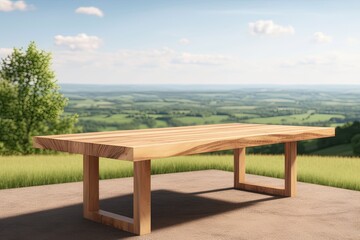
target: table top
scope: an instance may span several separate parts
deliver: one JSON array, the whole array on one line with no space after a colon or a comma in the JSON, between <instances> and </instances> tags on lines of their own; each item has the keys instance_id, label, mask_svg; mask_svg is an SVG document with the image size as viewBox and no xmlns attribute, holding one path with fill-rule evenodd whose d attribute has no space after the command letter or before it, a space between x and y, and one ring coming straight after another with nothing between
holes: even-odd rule
<instances>
[{"instance_id":1,"label":"table top","mask_svg":"<svg viewBox=\"0 0 360 240\"><path fill-rule=\"evenodd\" d=\"M159 128L136 130L127 130L102 132L42 136L38 136L33 138L34 147L95 156L126 160L137 161L150 159L184 155L254 146L305 140L335 136L335 129L330 127L314 127L296 126L253 124L229 123L231 124L222 124L202 125L181 127Z\"/></svg>"}]
</instances>

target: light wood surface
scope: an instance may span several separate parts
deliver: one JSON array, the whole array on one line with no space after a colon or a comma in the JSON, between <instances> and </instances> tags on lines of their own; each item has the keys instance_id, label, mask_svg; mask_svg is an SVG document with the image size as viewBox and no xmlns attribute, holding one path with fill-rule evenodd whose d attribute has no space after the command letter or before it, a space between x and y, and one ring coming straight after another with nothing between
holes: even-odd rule
<instances>
[{"instance_id":1,"label":"light wood surface","mask_svg":"<svg viewBox=\"0 0 360 240\"><path fill-rule=\"evenodd\" d=\"M84 155L83 162L83 170L84 174L83 179L83 214L84 218L107 225L139 235L143 235L151 232L151 160L134 162L134 184L133 207L133 218L120 215L105 211L99 209L99 157Z\"/></svg>"},{"instance_id":2,"label":"light wood surface","mask_svg":"<svg viewBox=\"0 0 360 240\"><path fill-rule=\"evenodd\" d=\"M285 196L285 191L283 188L270 186L261 185L249 183L238 183L236 189L242 190L259 193L272 195L281 196Z\"/></svg>"},{"instance_id":3,"label":"light wood surface","mask_svg":"<svg viewBox=\"0 0 360 240\"><path fill-rule=\"evenodd\" d=\"M285 144L285 195L290 197L294 197L296 194L297 171L296 163L297 149L297 142L290 142Z\"/></svg>"},{"instance_id":4,"label":"light wood surface","mask_svg":"<svg viewBox=\"0 0 360 240\"><path fill-rule=\"evenodd\" d=\"M240 187L239 184L241 183L245 183L245 178L246 160L246 150L245 148L242 148L238 149L234 149L234 188L238 188Z\"/></svg>"},{"instance_id":5,"label":"light wood surface","mask_svg":"<svg viewBox=\"0 0 360 240\"><path fill-rule=\"evenodd\" d=\"M62 135L42 136L34 137L34 146L38 148L42 148L74 153L134 161L138 161L165 157L194 154L199 153L247 147L304 140L334 136L335 132L335 128L321 127L287 126L281 125L246 124L235 123L231 124L223 124L151 129L118 131L76 134Z\"/></svg>"},{"instance_id":6,"label":"light wood surface","mask_svg":"<svg viewBox=\"0 0 360 240\"><path fill-rule=\"evenodd\" d=\"M99 157L84 155L83 160L83 214L85 218L92 219L95 211L96 213L99 209Z\"/></svg>"},{"instance_id":7,"label":"light wood surface","mask_svg":"<svg viewBox=\"0 0 360 240\"><path fill-rule=\"evenodd\" d=\"M151 232L151 161L149 160L144 161L134 162L134 191L133 204L134 210L133 208L134 220L134 233L141 235L146 234Z\"/></svg>"},{"instance_id":8,"label":"light wood surface","mask_svg":"<svg viewBox=\"0 0 360 240\"><path fill-rule=\"evenodd\" d=\"M297 149L297 142L287 142L284 147L285 153L285 171L284 169L285 181L284 188L267 186L256 184L249 183L245 181L245 174L246 162L245 149L234 149L234 188L237 189L255 192L288 197L295 197L296 193L297 173L296 163Z\"/></svg>"},{"instance_id":9,"label":"light wood surface","mask_svg":"<svg viewBox=\"0 0 360 240\"><path fill-rule=\"evenodd\" d=\"M91 220L122 230L127 231L133 233L135 233L134 228L134 220L131 218L124 216L101 210L100 210L96 213L96 217L92 219Z\"/></svg>"}]
</instances>

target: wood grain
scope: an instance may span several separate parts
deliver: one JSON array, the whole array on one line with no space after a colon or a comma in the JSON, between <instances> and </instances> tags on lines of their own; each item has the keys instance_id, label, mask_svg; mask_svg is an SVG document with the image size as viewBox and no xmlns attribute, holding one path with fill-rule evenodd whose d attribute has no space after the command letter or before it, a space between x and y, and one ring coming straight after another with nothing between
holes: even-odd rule
<instances>
[{"instance_id":1,"label":"wood grain","mask_svg":"<svg viewBox=\"0 0 360 240\"><path fill-rule=\"evenodd\" d=\"M132 218L130 218L116 214L109 212L101 210L100 209L97 213L98 215L97 219L101 219L97 221L99 222L106 225L111 226L115 228L133 233L135 233L134 230L134 222Z\"/></svg>"},{"instance_id":2,"label":"wood grain","mask_svg":"<svg viewBox=\"0 0 360 240\"><path fill-rule=\"evenodd\" d=\"M134 233L139 235L143 235L151 232L151 170L150 166L151 162L150 160L137 162L134 162L134 190L133 203L134 207L133 218L131 218L105 211L99 209L99 158L94 156L84 155L83 164L84 175L83 180L83 214L84 218L104 224L126 231Z\"/></svg>"},{"instance_id":3,"label":"wood grain","mask_svg":"<svg viewBox=\"0 0 360 240\"><path fill-rule=\"evenodd\" d=\"M134 210L133 208L134 229L134 233L141 235L146 234L151 232L151 161L149 160L144 161L134 162L134 191L133 202Z\"/></svg>"},{"instance_id":4,"label":"wood grain","mask_svg":"<svg viewBox=\"0 0 360 240\"><path fill-rule=\"evenodd\" d=\"M238 188L239 187L239 183L245 183L245 177L246 171L245 173L246 165L246 150L245 148L241 148L239 149L234 149L234 188Z\"/></svg>"},{"instance_id":5,"label":"wood grain","mask_svg":"<svg viewBox=\"0 0 360 240\"><path fill-rule=\"evenodd\" d=\"M254 124L246 124L234 123L232 124L222 124L181 127L118 131L62 135L42 136L34 137L33 141L35 147L88 155L133 161L137 161L183 155L187 155L215 151L242 148L246 147L289 142L328 137L334 136L335 132L335 128L293 126Z\"/></svg>"},{"instance_id":6,"label":"wood grain","mask_svg":"<svg viewBox=\"0 0 360 240\"><path fill-rule=\"evenodd\" d=\"M122 230L134 233L134 223L132 218L127 217L116 214L109 212L101 210L93 212L91 212L84 218L106 225Z\"/></svg>"},{"instance_id":7,"label":"wood grain","mask_svg":"<svg viewBox=\"0 0 360 240\"><path fill-rule=\"evenodd\" d=\"M292 197L296 197L297 173L296 163L297 149L297 142L286 142L285 145L285 186L284 188L265 186L249 183L245 181L245 149L234 149L234 188L237 189L255 192L281 196Z\"/></svg>"},{"instance_id":8,"label":"wood grain","mask_svg":"<svg viewBox=\"0 0 360 240\"><path fill-rule=\"evenodd\" d=\"M84 155L83 160L83 213L84 217L93 220L95 214L99 209L99 157Z\"/></svg>"},{"instance_id":9,"label":"wood grain","mask_svg":"<svg viewBox=\"0 0 360 240\"><path fill-rule=\"evenodd\" d=\"M295 142L288 142L290 143L285 143L285 195L291 197L292 197L296 196L297 176L296 155L297 157L297 143Z\"/></svg>"},{"instance_id":10,"label":"wood grain","mask_svg":"<svg viewBox=\"0 0 360 240\"><path fill-rule=\"evenodd\" d=\"M265 194L280 196L285 196L285 191L283 188L266 186L262 185L247 183L238 183L237 188L238 189L248 191Z\"/></svg>"}]
</instances>

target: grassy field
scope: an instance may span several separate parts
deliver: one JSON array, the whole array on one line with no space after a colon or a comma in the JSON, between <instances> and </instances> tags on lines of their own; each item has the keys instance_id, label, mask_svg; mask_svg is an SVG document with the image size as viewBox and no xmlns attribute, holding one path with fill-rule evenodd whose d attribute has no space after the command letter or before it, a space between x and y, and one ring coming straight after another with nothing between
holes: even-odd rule
<instances>
[{"instance_id":1,"label":"grassy field","mask_svg":"<svg viewBox=\"0 0 360 240\"><path fill-rule=\"evenodd\" d=\"M82 179L82 157L79 155L63 155L49 156L44 155L36 156L22 156L0 157L0 189L59 183L81 181ZM349 189L360 191L360 158L334 157L306 156L298 156L298 180L304 182ZM208 169L216 169L228 171L233 171L233 163L232 156L228 155L197 155L193 156L177 157L166 159L152 160L152 174L159 174L175 172L194 171ZM283 167L283 156L277 155L249 155L247 158L247 173L282 178L284 174ZM103 179L126 177L132 176L132 166L131 162L101 159L100 166L100 178Z\"/></svg>"}]
</instances>

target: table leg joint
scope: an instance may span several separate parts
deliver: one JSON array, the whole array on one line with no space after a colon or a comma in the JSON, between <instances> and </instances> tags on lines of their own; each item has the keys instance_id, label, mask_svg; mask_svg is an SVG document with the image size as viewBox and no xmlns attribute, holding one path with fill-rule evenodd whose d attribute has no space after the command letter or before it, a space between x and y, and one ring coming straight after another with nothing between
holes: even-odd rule
<instances>
[{"instance_id":1,"label":"table leg joint","mask_svg":"<svg viewBox=\"0 0 360 240\"><path fill-rule=\"evenodd\" d=\"M243 190L253 192L266 194L280 196L285 196L285 189L277 187L273 187L262 185L257 185L249 183L238 183L235 187L235 189Z\"/></svg>"},{"instance_id":2,"label":"table leg joint","mask_svg":"<svg viewBox=\"0 0 360 240\"><path fill-rule=\"evenodd\" d=\"M104 224L105 225L109 226L122 230L133 233L137 233L134 230L134 220L131 218L113 213L102 210L91 212L83 216L87 219Z\"/></svg>"},{"instance_id":3,"label":"table leg joint","mask_svg":"<svg viewBox=\"0 0 360 240\"><path fill-rule=\"evenodd\" d=\"M134 188L133 203L134 209L133 214L133 218L131 218L105 211L99 209L99 158L95 156L84 155L83 164L84 175L83 182L83 214L84 218L110 226L119 229L139 235L143 235L151 232L151 161L149 160L134 162Z\"/></svg>"},{"instance_id":4,"label":"table leg joint","mask_svg":"<svg viewBox=\"0 0 360 240\"><path fill-rule=\"evenodd\" d=\"M285 187L283 188L274 187L258 185L253 184L245 182L245 169L246 163L245 152L245 148L234 149L234 188L237 189L254 192L273 195L288 197L293 197L296 195L297 173L296 165L297 147L297 142L286 142L285 145Z\"/></svg>"}]
</instances>

